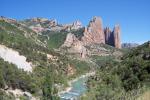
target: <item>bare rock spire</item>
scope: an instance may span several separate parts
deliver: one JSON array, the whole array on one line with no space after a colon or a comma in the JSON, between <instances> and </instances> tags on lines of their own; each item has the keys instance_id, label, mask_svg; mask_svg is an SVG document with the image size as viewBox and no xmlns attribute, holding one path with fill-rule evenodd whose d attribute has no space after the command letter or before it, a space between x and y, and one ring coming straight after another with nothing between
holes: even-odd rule
<instances>
[{"instance_id":1,"label":"bare rock spire","mask_svg":"<svg viewBox=\"0 0 150 100\"><path fill-rule=\"evenodd\" d=\"M100 17L94 17L90 22L87 28L85 28L84 35L82 38L82 40L84 43L84 44L99 43L105 43L105 39L102 23L102 21Z\"/></svg>"},{"instance_id":2,"label":"bare rock spire","mask_svg":"<svg viewBox=\"0 0 150 100\"><path fill-rule=\"evenodd\" d=\"M113 32L114 36L114 46L117 48L121 48L120 33L120 26L119 25L115 25Z\"/></svg>"}]
</instances>

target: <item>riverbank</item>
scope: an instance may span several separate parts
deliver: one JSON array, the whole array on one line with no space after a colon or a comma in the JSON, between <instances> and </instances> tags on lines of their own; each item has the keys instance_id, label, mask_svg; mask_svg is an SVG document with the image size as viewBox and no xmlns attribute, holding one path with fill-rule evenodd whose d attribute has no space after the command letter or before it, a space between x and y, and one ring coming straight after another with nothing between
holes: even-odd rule
<instances>
[{"instance_id":1,"label":"riverbank","mask_svg":"<svg viewBox=\"0 0 150 100\"><path fill-rule=\"evenodd\" d=\"M65 90L58 92L59 97L61 93L62 94L69 92L70 90L71 92L72 87L72 83L78 81L79 79L91 76L95 75L95 72L89 72L83 75L81 75L81 76L69 81L68 82L69 87L66 87Z\"/></svg>"}]
</instances>

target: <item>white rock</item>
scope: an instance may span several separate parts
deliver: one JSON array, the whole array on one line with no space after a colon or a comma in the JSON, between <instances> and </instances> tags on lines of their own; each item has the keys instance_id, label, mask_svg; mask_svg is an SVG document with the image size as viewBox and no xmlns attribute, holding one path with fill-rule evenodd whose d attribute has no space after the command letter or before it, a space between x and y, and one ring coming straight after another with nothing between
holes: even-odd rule
<instances>
[{"instance_id":1,"label":"white rock","mask_svg":"<svg viewBox=\"0 0 150 100\"><path fill-rule=\"evenodd\" d=\"M16 67L23 69L25 71L30 71L31 73L32 69L31 63L30 63L26 61L26 57L19 54L20 53L7 47L3 45L0 45L0 57L4 59L4 61L9 61L7 62L12 63L16 65L18 66Z\"/></svg>"}]
</instances>

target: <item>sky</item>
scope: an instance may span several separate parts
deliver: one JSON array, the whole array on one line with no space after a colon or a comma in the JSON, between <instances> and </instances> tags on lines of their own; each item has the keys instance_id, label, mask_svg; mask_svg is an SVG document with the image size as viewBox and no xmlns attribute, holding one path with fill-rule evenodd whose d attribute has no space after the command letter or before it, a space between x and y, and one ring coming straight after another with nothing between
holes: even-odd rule
<instances>
[{"instance_id":1,"label":"sky","mask_svg":"<svg viewBox=\"0 0 150 100\"><path fill-rule=\"evenodd\" d=\"M128 42L135 43L143 43L149 40L150 40L150 0L0 0L0 16L3 16L20 20L35 17L42 17L50 19L56 19L59 23L63 24L67 23L71 23L77 20L80 20L84 26L87 26L89 22L92 18L94 16L99 16L102 18L103 22L103 27L109 26L112 30L114 26L114 25L119 24L121 28L121 39L122 43Z\"/></svg>"}]
</instances>

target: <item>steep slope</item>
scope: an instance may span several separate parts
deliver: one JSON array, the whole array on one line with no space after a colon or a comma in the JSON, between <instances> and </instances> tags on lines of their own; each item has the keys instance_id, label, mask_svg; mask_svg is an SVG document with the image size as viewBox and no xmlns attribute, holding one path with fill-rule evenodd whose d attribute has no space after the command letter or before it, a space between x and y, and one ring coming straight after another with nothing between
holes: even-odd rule
<instances>
[{"instance_id":1,"label":"steep slope","mask_svg":"<svg viewBox=\"0 0 150 100\"><path fill-rule=\"evenodd\" d=\"M7 46L1 45L0 46L0 57L4 59L4 60L14 64L18 66L17 67L22 69L26 71L32 71L32 64L26 61L26 57L19 55L19 53L18 52L6 47Z\"/></svg>"},{"instance_id":2,"label":"steep slope","mask_svg":"<svg viewBox=\"0 0 150 100\"><path fill-rule=\"evenodd\" d=\"M136 100L142 94L146 92L144 91L149 91L150 83L150 42L148 42L144 43L144 44L133 49L122 57L122 61L120 62L114 60L109 58L108 60L104 59L98 60L98 63L99 61L101 67L97 69L96 75L92 77L90 77L87 83L87 84L89 91L87 94L87 96L85 96L81 99L86 100L110 99L111 98L117 100L123 99L128 100ZM103 62L106 61L105 63Z\"/></svg>"},{"instance_id":3,"label":"steep slope","mask_svg":"<svg viewBox=\"0 0 150 100\"><path fill-rule=\"evenodd\" d=\"M94 66L91 63L74 58L70 58L62 52L58 52L60 46L64 43L66 36L68 32L64 31L43 31L42 34L35 32L24 24L15 20L14 20L4 17L0 19L0 42L1 48L0 52L1 56L0 65L0 92L4 94L8 91L12 91L12 93L9 93L5 95L0 94L0 98L6 96L5 98L13 97L10 99L13 100L16 98L29 98L27 97L30 96L23 93L30 92L32 97L33 95L38 98L37 99L37 100L40 98L45 99L43 98L47 99L51 97L55 98L59 98L57 96L57 91L61 89L61 90L67 86L67 81L91 70L90 66ZM31 72L25 72L28 67L31 67L31 66L28 66L28 62L32 62L32 74ZM21 96L19 93L17 97L13 93L17 90L22 91ZM19 68L21 67L21 69L17 69ZM20 65L21 62L21 66Z\"/></svg>"}]
</instances>

